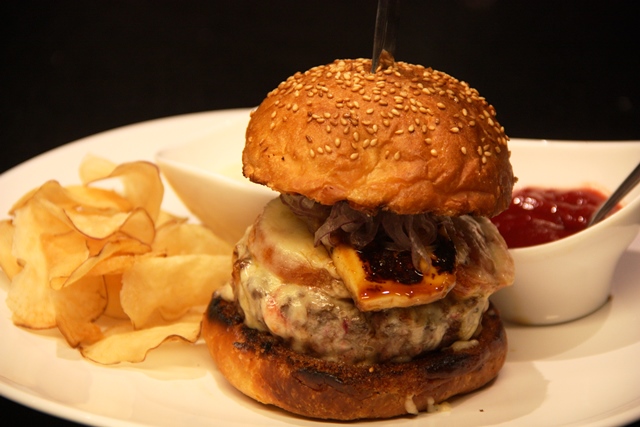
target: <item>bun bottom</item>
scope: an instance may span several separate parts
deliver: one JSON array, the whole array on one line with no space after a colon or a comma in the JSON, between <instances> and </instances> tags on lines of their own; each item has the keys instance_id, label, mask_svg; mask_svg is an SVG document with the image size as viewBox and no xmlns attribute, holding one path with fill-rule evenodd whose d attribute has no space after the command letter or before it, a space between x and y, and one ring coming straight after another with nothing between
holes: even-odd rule
<instances>
[{"instance_id":1,"label":"bun bottom","mask_svg":"<svg viewBox=\"0 0 640 427\"><path fill-rule=\"evenodd\" d=\"M233 386L246 395L262 403L274 405L292 413L312 418L343 420L387 418L425 411L452 396L476 390L495 378L504 363L507 350L506 335L497 311L491 306L483 316L481 332L474 338L478 343L430 352L409 362L376 364L367 366L353 365L327 361L293 351L278 338L245 326L235 305L214 296L204 316L202 333L211 355L220 371Z\"/></svg>"}]
</instances>

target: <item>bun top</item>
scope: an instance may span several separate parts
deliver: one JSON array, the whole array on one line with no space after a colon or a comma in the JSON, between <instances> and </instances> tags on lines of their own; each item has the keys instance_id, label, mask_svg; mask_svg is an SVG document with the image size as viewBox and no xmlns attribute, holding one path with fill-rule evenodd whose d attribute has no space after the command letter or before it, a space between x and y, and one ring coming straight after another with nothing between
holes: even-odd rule
<instances>
[{"instance_id":1,"label":"bun top","mask_svg":"<svg viewBox=\"0 0 640 427\"><path fill-rule=\"evenodd\" d=\"M370 73L371 61L366 59L340 60L291 76L270 93L252 114L246 133L246 143L243 153L243 172L246 177L280 192L301 194L327 206L346 199L353 208L369 211L384 209L400 214L415 214L427 212L451 216L467 214L492 217L509 206L514 179L507 144L508 138L496 118L496 111L475 89L445 73L418 65L396 62Z\"/></svg>"}]
</instances>

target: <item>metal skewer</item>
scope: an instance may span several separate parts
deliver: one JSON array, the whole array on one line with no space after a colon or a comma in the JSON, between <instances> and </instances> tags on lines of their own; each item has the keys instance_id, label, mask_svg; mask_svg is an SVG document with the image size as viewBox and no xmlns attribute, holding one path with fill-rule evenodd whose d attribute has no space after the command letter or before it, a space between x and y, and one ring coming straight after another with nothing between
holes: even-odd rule
<instances>
[{"instance_id":1,"label":"metal skewer","mask_svg":"<svg viewBox=\"0 0 640 427\"><path fill-rule=\"evenodd\" d=\"M371 73L374 73L382 62L383 66L385 62L393 62L396 46L397 27L399 15L399 0L378 0L374 38Z\"/></svg>"}]
</instances>

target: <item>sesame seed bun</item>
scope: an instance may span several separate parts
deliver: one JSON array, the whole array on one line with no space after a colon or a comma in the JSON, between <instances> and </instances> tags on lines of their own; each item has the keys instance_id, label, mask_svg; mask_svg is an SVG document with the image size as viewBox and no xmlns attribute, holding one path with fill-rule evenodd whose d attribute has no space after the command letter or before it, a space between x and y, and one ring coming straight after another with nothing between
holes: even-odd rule
<instances>
[{"instance_id":1,"label":"sesame seed bun","mask_svg":"<svg viewBox=\"0 0 640 427\"><path fill-rule=\"evenodd\" d=\"M492 217L509 205L514 180L505 132L496 119L495 109L474 89L447 74L417 65L397 61L387 68L379 68L375 74L370 72L371 61L366 59L340 60L291 76L272 91L253 113L246 132L246 143L243 155L243 172L246 177L282 193L298 193L328 206L345 199L353 207L364 210L386 209L401 214L433 213L452 216L467 214Z\"/></svg>"}]
</instances>

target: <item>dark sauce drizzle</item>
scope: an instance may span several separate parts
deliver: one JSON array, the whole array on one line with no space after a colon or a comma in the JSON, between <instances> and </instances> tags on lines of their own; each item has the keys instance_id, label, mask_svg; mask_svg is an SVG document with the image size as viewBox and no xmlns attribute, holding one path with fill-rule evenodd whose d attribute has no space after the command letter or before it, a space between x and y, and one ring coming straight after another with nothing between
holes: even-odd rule
<instances>
[{"instance_id":1,"label":"dark sauce drizzle","mask_svg":"<svg viewBox=\"0 0 640 427\"><path fill-rule=\"evenodd\" d=\"M379 283L390 280L407 285L412 285L422 282L423 274L412 262L411 250L399 251L386 249L384 239L378 238L357 252L362 262L366 277L369 281ZM435 259L430 260L439 272L452 272L454 268L456 251L452 241L439 233L437 239L433 244L435 247L434 251Z\"/></svg>"}]
</instances>

